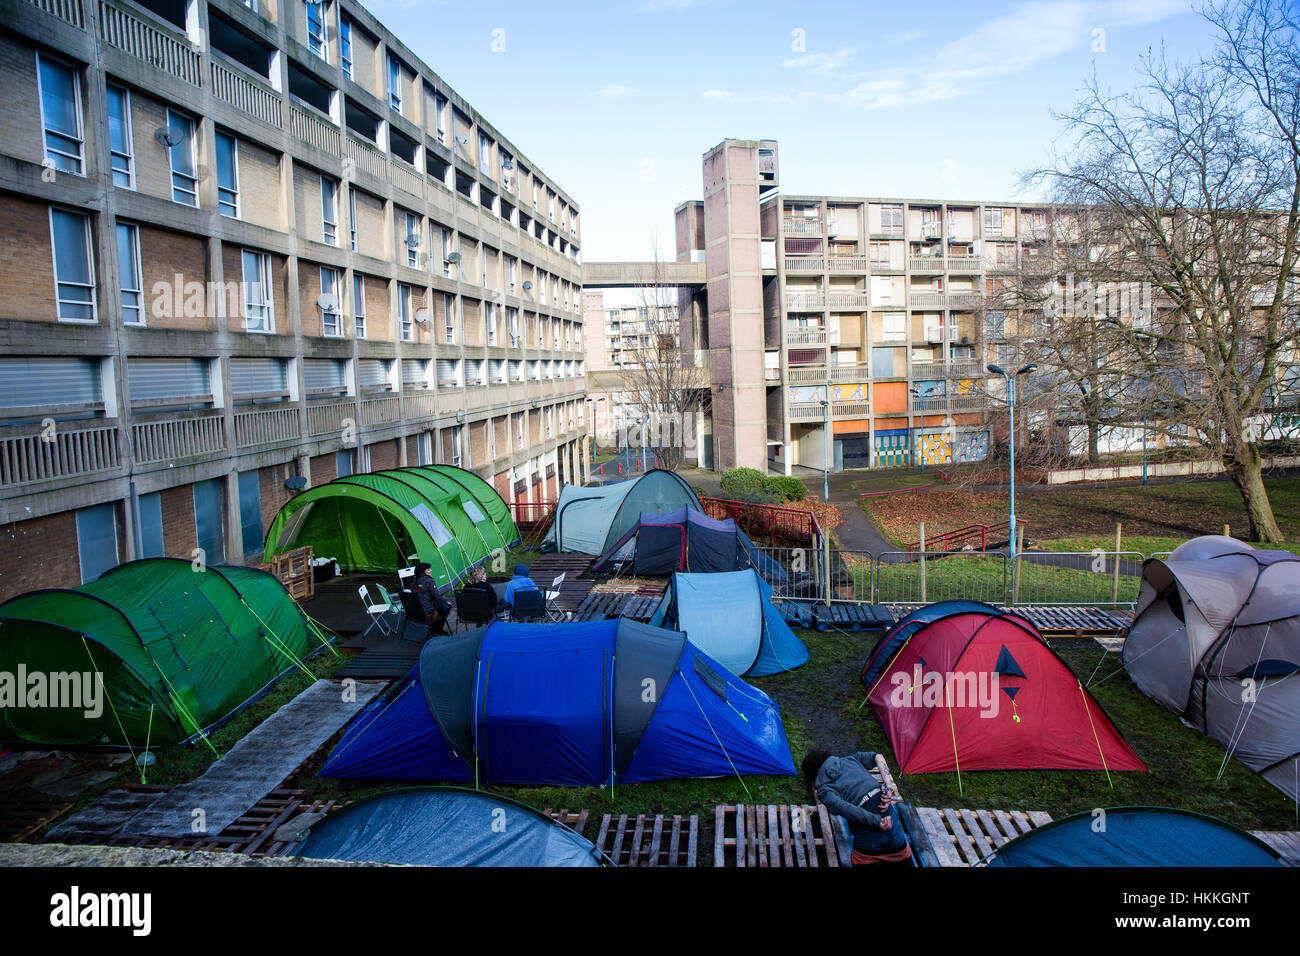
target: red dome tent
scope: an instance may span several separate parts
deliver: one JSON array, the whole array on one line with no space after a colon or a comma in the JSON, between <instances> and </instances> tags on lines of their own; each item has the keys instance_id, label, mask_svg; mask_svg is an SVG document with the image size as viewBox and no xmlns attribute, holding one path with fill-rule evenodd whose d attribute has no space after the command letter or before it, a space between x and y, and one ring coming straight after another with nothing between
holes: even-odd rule
<instances>
[{"instance_id":1,"label":"red dome tent","mask_svg":"<svg viewBox=\"0 0 1300 956\"><path fill-rule=\"evenodd\" d=\"M1031 623L1013 614L955 606L951 614L938 614L903 641L867 688L868 696L887 733L902 773L1032 769L1146 771L1143 764L1067 665L1046 644ZM889 633L881 639L881 647L889 646Z\"/></svg>"}]
</instances>

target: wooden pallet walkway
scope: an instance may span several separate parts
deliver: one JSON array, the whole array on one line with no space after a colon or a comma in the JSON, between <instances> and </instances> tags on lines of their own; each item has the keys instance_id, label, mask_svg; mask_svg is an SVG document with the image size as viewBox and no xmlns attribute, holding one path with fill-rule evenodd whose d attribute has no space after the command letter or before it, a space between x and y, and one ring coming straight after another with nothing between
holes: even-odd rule
<instances>
[{"instance_id":1,"label":"wooden pallet walkway","mask_svg":"<svg viewBox=\"0 0 1300 956\"><path fill-rule=\"evenodd\" d=\"M916 813L938 864L947 867L960 867L976 865L995 849L1013 838L1052 821L1051 815L1041 811L1022 811L916 808Z\"/></svg>"},{"instance_id":2,"label":"wooden pallet walkway","mask_svg":"<svg viewBox=\"0 0 1300 956\"><path fill-rule=\"evenodd\" d=\"M1300 867L1300 831L1252 831L1253 835L1273 848L1281 854L1281 861L1286 865L1292 867Z\"/></svg>"},{"instance_id":3,"label":"wooden pallet walkway","mask_svg":"<svg viewBox=\"0 0 1300 956\"><path fill-rule=\"evenodd\" d=\"M1006 609L1030 621L1044 636L1055 637L1071 636L1076 637L1113 636L1127 629L1132 623L1131 612L1119 609L1078 606L1055 606L1021 605ZM915 604L888 604L887 608L894 614L896 620L925 605Z\"/></svg>"},{"instance_id":4,"label":"wooden pallet walkway","mask_svg":"<svg viewBox=\"0 0 1300 956\"><path fill-rule=\"evenodd\" d=\"M571 620L578 621L602 620L619 617L626 617L638 620L647 620L654 612L662 600L661 596L646 596L633 593L601 591L592 590L573 612Z\"/></svg>"},{"instance_id":5,"label":"wooden pallet walkway","mask_svg":"<svg viewBox=\"0 0 1300 956\"><path fill-rule=\"evenodd\" d=\"M699 828L697 816L684 817L679 814L673 816L640 814L635 816L604 814L594 843L617 866L640 867L695 867L697 860Z\"/></svg>"},{"instance_id":6,"label":"wooden pallet walkway","mask_svg":"<svg viewBox=\"0 0 1300 956\"><path fill-rule=\"evenodd\" d=\"M36 794L23 795L0 795L0 843L15 843L24 841L41 828L55 820L74 806L76 801Z\"/></svg>"},{"instance_id":7,"label":"wooden pallet walkway","mask_svg":"<svg viewBox=\"0 0 1300 956\"><path fill-rule=\"evenodd\" d=\"M372 645L350 659L334 674L334 679L339 680L348 678L361 681L387 681L405 676L418 661L423 644L408 641L399 643L394 640L391 644L380 644Z\"/></svg>"},{"instance_id":8,"label":"wooden pallet walkway","mask_svg":"<svg viewBox=\"0 0 1300 956\"><path fill-rule=\"evenodd\" d=\"M714 867L837 867L841 865L835 825L825 805L720 805L715 808Z\"/></svg>"}]
</instances>

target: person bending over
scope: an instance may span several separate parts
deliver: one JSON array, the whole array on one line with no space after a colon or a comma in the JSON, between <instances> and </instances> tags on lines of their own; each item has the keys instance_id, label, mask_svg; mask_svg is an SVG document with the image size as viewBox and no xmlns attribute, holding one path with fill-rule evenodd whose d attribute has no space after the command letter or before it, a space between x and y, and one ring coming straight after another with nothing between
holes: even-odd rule
<instances>
[{"instance_id":1,"label":"person bending over","mask_svg":"<svg viewBox=\"0 0 1300 956\"><path fill-rule=\"evenodd\" d=\"M854 866L896 864L910 864L912 854L898 819L897 809L880 780L872 773L877 756L875 752L861 752L848 756L834 756L823 750L813 750L803 759L801 770L816 797L828 810L847 819L853 842L851 861Z\"/></svg>"}]
</instances>

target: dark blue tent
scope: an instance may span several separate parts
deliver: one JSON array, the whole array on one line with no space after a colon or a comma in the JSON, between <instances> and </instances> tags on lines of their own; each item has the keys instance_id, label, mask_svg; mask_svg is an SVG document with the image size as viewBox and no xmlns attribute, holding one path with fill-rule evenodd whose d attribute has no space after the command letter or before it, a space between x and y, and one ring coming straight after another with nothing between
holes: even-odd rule
<instances>
[{"instance_id":1,"label":"dark blue tent","mask_svg":"<svg viewBox=\"0 0 1300 956\"><path fill-rule=\"evenodd\" d=\"M623 619L563 624L512 624L503 622L425 644L418 665L383 697L371 703L350 726L320 772L325 777L413 781L443 780L522 784L600 785L660 779L758 773L795 773L779 710L767 695L734 676L691 644L684 634Z\"/></svg>"},{"instance_id":2,"label":"dark blue tent","mask_svg":"<svg viewBox=\"0 0 1300 956\"><path fill-rule=\"evenodd\" d=\"M528 806L497 794L450 787L429 787L391 791L354 803L312 827L305 841L290 854L307 858L430 866L461 866L589 867L602 865L598 848L576 832Z\"/></svg>"},{"instance_id":3,"label":"dark blue tent","mask_svg":"<svg viewBox=\"0 0 1300 956\"><path fill-rule=\"evenodd\" d=\"M641 513L635 524L592 563L591 571L612 571L617 566L635 575L665 575L677 572L726 572L753 567L769 581L784 579L785 573L778 563L757 549L732 518L715 519L686 505L668 513Z\"/></svg>"},{"instance_id":4,"label":"dark blue tent","mask_svg":"<svg viewBox=\"0 0 1300 956\"><path fill-rule=\"evenodd\" d=\"M660 605L650 620L651 624L683 630L691 642L734 673L749 677L765 676L802 667L811 658L807 647L791 630L771 602L772 590L753 568L742 571L673 575Z\"/></svg>"},{"instance_id":5,"label":"dark blue tent","mask_svg":"<svg viewBox=\"0 0 1300 956\"><path fill-rule=\"evenodd\" d=\"M985 861L988 866L1171 867L1256 867L1281 865L1276 852L1251 834L1224 821L1196 813L1168 808L1142 807L1105 808L1103 818L1094 811L1080 812L1025 833L994 851Z\"/></svg>"},{"instance_id":6,"label":"dark blue tent","mask_svg":"<svg viewBox=\"0 0 1300 956\"><path fill-rule=\"evenodd\" d=\"M999 608L981 602L964 600L952 600L929 604L915 610L898 621L879 638L867 660L861 678L862 682L869 692L873 689L874 684L896 651L914 634L924 626L945 617L966 613L983 612L998 615L1003 613Z\"/></svg>"}]
</instances>

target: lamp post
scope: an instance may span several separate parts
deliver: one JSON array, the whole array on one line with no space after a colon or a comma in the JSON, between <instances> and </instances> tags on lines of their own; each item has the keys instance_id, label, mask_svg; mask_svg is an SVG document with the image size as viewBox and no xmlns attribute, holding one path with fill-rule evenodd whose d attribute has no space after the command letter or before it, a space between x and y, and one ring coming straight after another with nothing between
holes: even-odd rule
<instances>
[{"instance_id":1,"label":"lamp post","mask_svg":"<svg viewBox=\"0 0 1300 956\"><path fill-rule=\"evenodd\" d=\"M828 503L829 499L828 490L828 477L831 464L829 454L829 435L830 431L829 408L829 402L824 399L819 402L823 408L824 418L824 462L823 501Z\"/></svg>"},{"instance_id":2,"label":"lamp post","mask_svg":"<svg viewBox=\"0 0 1300 956\"><path fill-rule=\"evenodd\" d=\"M991 372L1002 376L1007 380L1009 416L1009 460L1010 464L1009 481L1010 512L1009 519L1009 544L1010 556L1014 560L1016 553L1015 483L1014 479L1015 457L1015 419L1014 415L1015 397L1015 380L1022 374L1030 372L1036 368L1036 364L1029 364L1022 367L1013 374L1007 372L996 364L988 364L987 369Z\"/></svg>"}]
</instances>

